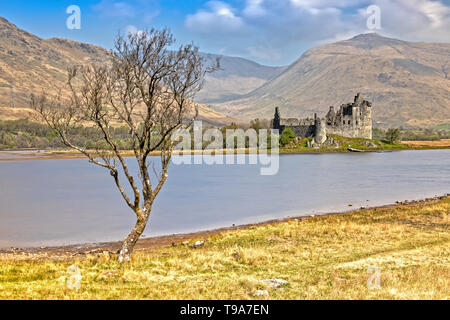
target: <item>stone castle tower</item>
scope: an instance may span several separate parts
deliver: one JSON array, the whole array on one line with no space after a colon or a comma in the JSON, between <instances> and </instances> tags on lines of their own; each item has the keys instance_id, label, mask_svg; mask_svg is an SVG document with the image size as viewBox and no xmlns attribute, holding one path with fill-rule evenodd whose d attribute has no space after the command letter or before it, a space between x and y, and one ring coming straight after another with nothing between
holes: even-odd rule
<instances>
[{"instance_id":1,"label":"stone castle tower","mask_svg":"<svg viewBox=\"0 0 450 320\"><path fill-rule=\"evenodd\" d=\"M314 137L315 143L320 144L326 141L327 135L332 134L346 137L372 139L372 104L362 98L359 92L352 103L344 104L340 106L339 110L335 111L333 105L327 114L324 118L318 118L316 113L313 119L308 118L304 119L296 119L294 118L284 119L280 117L279 108L276 108L274 118L272 122L272 128L277 129L281 132L286 128L291 128L296 136L301 137Z\"/></svg>"}]
</instances>

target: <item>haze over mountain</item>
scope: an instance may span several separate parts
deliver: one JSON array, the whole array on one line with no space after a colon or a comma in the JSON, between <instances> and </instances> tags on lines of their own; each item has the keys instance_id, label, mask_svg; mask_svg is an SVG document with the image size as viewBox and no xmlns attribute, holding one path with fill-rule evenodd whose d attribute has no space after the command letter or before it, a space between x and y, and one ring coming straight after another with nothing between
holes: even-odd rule
<instances>
[{"instance_id":1,"label":"haze over mountain","mask_svg":"<svg viewBox=\"0 0 450 320\"><path fill-rule=\"evenodd\" d=\"M342 103L351 102L357 91L373 103L374 109L373 117L378 126L427 126L443 123L450 123L450 44L407 42L388 38L372 33L360 35L348 40L313 48L305 53L277 77L241 98L215 105L216 110L228 115L248 119L260 117L272 118L276 106L280 107L281 115L285 117L300 117L311 116L315 111L323 115L331 105L339 107Z\"/></svg>"},{"instance_id":2,"label":"haze over mountain","mask_svg":"<svg viewBox=\"0 0 450 320\"><path fill-rule=\"evenodd\" d=\"M59 88L63 88L67 80L67 67L88 63L104 62L108 58L106 49L97 46L60 38L42 39L19 28L0 16L0 120L28 118L32 115L32 110L28 108L30 104L30 97L32 93L38 94L44 93L56 94ZM207 121L212 124L228 124L236 120L223 115L211 109L205 105L199 105L199 118ZM14 91L10 90L12 84Z\"/></svg>"},{"instance_id":3,"label":"haze over mountain","mask_svg":"<svg viewBox=\"0 0 450 320\"><path fill-rule=\"evenodd\" d=\"M220 60L220 70L207 74L204 88L199 93L195 99L200 103L204 103L208 104L219 103L230 100L236 99L243 95L247 94L263 85L268 81L273 79L286 69L286 67L275 67L265 66L249 60L237 57L222 56L213 54L204 54L207 65L213 65L218 57Z\"/></svg>"}]
</instances>

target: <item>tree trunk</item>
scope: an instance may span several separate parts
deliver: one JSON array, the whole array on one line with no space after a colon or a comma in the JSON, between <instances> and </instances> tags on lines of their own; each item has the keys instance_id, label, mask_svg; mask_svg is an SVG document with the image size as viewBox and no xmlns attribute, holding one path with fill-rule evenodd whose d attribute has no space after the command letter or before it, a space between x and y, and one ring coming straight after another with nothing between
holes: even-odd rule
<instances>
[{"instance_id":1,"label":"tree trunk","mask_svg":"<svg viewBox=\"0 0 450 320\"><path fill-rule=\"evenodd\" d=\"M119 262L127 262L131 260L131 256L133 252L135 245L144 231L146 227L148 220L148 216L145 218L138 218L138 219L134 227L131 232L125 240L123 241L121 250L119 256Z\"/></svg>"}]
</instances>

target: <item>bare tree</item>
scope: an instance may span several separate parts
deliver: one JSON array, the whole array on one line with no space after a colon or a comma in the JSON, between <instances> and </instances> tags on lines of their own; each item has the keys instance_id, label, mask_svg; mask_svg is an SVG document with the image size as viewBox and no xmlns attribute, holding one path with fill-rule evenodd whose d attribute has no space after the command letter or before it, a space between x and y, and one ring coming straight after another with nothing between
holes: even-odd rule
<instances>
[{"instance_id":1,"label":"bare tree","mask_svg":"<svg viewBox=\"0 0 450 320\"><path fill-rule=\"evenodd\" d=\"M65 145L82 153L93 163L108 170L127 205L136 215L137 221L131 232L123 242L118 261L129 261L135 245L147 225L155 199L166 181L174 144L171 137L179 128L190 126L198 113L197 107L192 102L195 94L202 88L205 73L213 70L204 67L204 58L199 54L198 48L192 45L181 46L176 52L168 48L175 43L170 31L153 29L124 36L120 35L116 38L115 49L111 51L111 60L99 65L69 68L68 81L69 93L66 98L62 93L50 99L44 95L31 97L32 105L48 125L56 131ZM70 140L70 129L80 125L96 129L102 138L103 144L92 151ZM139 169L137 175L131 172L112 131L118 126L126 126L129 131L129 139ZM157 169L150 156L153 151L160 151L161 168ZM148 169L153 169L155 174L150 174ZM124 187L123 180L130 186Z\"/></svg>"}]
</instances>

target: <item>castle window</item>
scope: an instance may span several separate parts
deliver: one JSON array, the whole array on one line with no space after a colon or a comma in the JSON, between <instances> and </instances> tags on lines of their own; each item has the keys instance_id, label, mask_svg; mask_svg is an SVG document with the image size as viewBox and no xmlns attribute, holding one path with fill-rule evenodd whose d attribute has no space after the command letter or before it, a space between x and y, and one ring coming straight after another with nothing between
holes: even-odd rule
<instances>
[{"instance_id":1,"label":"castle window","mask_svg":"<svg viewBox=\"0 0 450 320\"><path fill-rule=\"evenodd\" d=\"M346 124L344 119L343 124L345 125Z\"/></svg>"},{"instance_id":2,"label":"castle window","mask_svg":"<svg viewBox=\"0 0 450 320\"><path fill-rule=\"evenodd\" d=\"M351 123L350 119L348 122L349 126Z\"/></svg>"}]
</instances>

